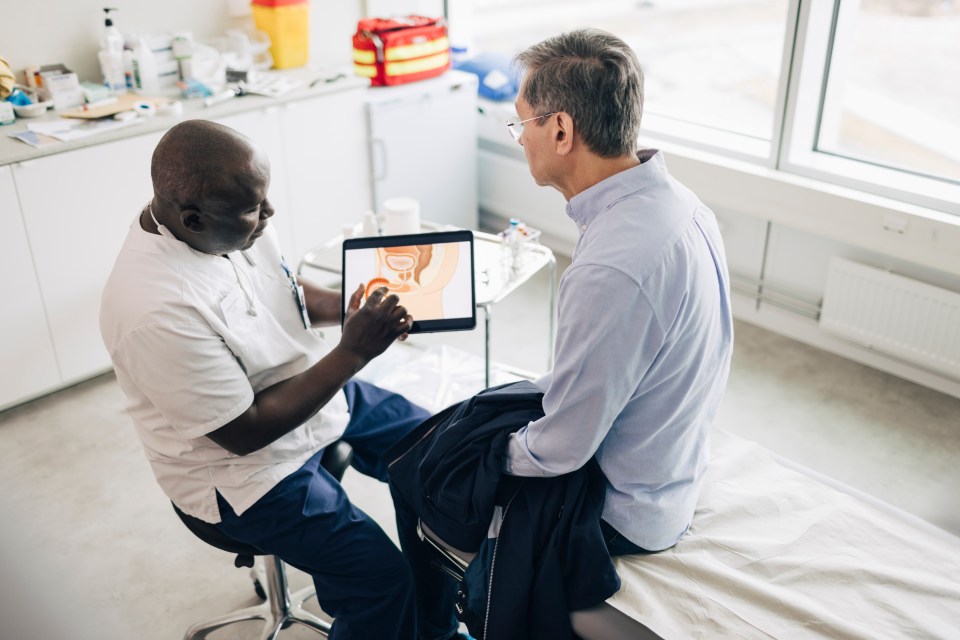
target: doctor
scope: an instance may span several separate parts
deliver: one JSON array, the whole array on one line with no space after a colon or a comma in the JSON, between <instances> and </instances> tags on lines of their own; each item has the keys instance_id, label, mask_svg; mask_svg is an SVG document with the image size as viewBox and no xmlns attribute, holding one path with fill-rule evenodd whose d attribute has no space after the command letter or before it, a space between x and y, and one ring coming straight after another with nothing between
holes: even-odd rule
<instances>
[{"instance_id":1,"label":"doctor","mask_svg":"<svg viewBox=\"0 0 960 640\"><path fill-rule=\"evenodd\" d=\"M632 49L619 38L599 30L583 29L552 37L520 53L516 60L524 75L516 103L517 116L506 123L509 131L523 148L533 180L560 192L567 199L566 214L580 234L571 261L560 282L555 369L542 380L544 416L511 434L504 457L502 471L516 476L543 477L569 473L595 457L608 481L600 525L610 556L659 551L674 546L690 526L707 462L709 432L726 384L733 342L728 279L723 245L714 214L670 174L661 151L637 148L644 94L642 70ZM452 587L425 566L408 533L416 518L403 513L401 537L416 574L422 628L434 630L434 638L449 637L454 623Z\"/></svg>"},{"instance_id":2,"label":"doctor","mask_svg":"<svg viewBox=\"0 0 960 640\"><path fill-rule=\"evenodd\" d=\"M332 638L415 638L412 579L401 553L372 519L351 504L340 485L319 465L324 446L341 437L354 447L354 466L363 473L385 480L382 452L429 414L401 397L351 378L410 328L413 320L395 296L379 288L361 308L362 287L353 294L339 343L331 349L313 327L340 323L340 293L298 283L283 258L269 222L274 212L267 195L270 179L269 159L250 141L228 127L195 119L175 125L159 142L152 159L153 198L134 220L103 294L100 328L144 450L165 493L184 512L218 526L225 533L312 574L321 608L335 617Z\"/></svg>"}]
</instances>

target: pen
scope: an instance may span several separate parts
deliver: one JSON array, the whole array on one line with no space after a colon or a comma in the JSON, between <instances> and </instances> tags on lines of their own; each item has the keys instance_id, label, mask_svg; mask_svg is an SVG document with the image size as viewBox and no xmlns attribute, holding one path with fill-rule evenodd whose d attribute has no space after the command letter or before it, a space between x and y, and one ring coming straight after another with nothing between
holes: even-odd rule
<instances>
[{"instance_id":1,"label":"pen","mask_svg":"<svg viewBox=\"0 0 960 640\"><path fill-rule=\"evenodd\" d=\"M318 84L322 82L325 83L331 83L346 77L344 73L339 73L335 75L327 77L321 77L314 80L310 83L309 87L314 88Z\"/></svg>"}]
</instances>

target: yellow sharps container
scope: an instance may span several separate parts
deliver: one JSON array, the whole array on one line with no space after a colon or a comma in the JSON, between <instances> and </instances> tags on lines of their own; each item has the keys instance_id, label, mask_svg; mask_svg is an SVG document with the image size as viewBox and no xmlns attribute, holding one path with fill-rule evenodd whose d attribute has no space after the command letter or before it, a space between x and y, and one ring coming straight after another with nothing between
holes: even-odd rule
<instances>
[{"instance_id":1,"label":"yellow sharps container","mask_svg":"<svg viewBox=\"0 0 960 640\"><path fill-rule=\"evenodd\" d=\"M309 4L307 0L252 0L252 11L256 28L268 34L271 40L270 51L274 61L274 67L279 69L302 66L307 63L309 51Z\"/></svg>"}]
</instances>

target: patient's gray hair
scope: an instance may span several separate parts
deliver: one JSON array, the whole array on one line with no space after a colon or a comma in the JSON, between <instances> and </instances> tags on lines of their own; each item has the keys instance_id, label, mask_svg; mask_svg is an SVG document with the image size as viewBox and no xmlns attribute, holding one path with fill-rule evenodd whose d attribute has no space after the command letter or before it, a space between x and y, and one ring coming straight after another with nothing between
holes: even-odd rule
<instances>
[{"instance_id":1,"label":"patient's gray hair","mask_svg":"<svg viewBox=\"0 0 960 640\"><path fill-rule=\"evenodd\" d=\"M525 72L521 95L537 115L563 111L569 114L587 147L599 156L611 158L632 155L636 150L643 105L643 73L639 62L631 47L614 35L597 29L580 29L549 38L518 54L514 62L519 71Z\"/></svg>"}]
</instances>

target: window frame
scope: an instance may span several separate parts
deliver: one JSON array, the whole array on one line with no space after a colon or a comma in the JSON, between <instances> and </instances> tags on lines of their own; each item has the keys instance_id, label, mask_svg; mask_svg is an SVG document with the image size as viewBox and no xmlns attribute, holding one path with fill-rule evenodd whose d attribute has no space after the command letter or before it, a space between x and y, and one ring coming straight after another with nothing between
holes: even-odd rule
<instances>
[{"instance_id":1,"label":"window frame","mask_svg":"<svg viewBox=\"0 0 960 640\"><path fill-rule=\"evenodd\" d=\"M833 56L843 45L842 38L849 38L860 4L858 0L835 0L831 2L815 2L808 0L794 0L797 5L797 25L790 82L782 128L783 134L776 168L782 171L875 195L955 215L960 215L960 184L937 177L890 167L818 148L821 130L839 110L829 90L829 75L842 61L836 62Z\"/></svg>"}]
</instances>

